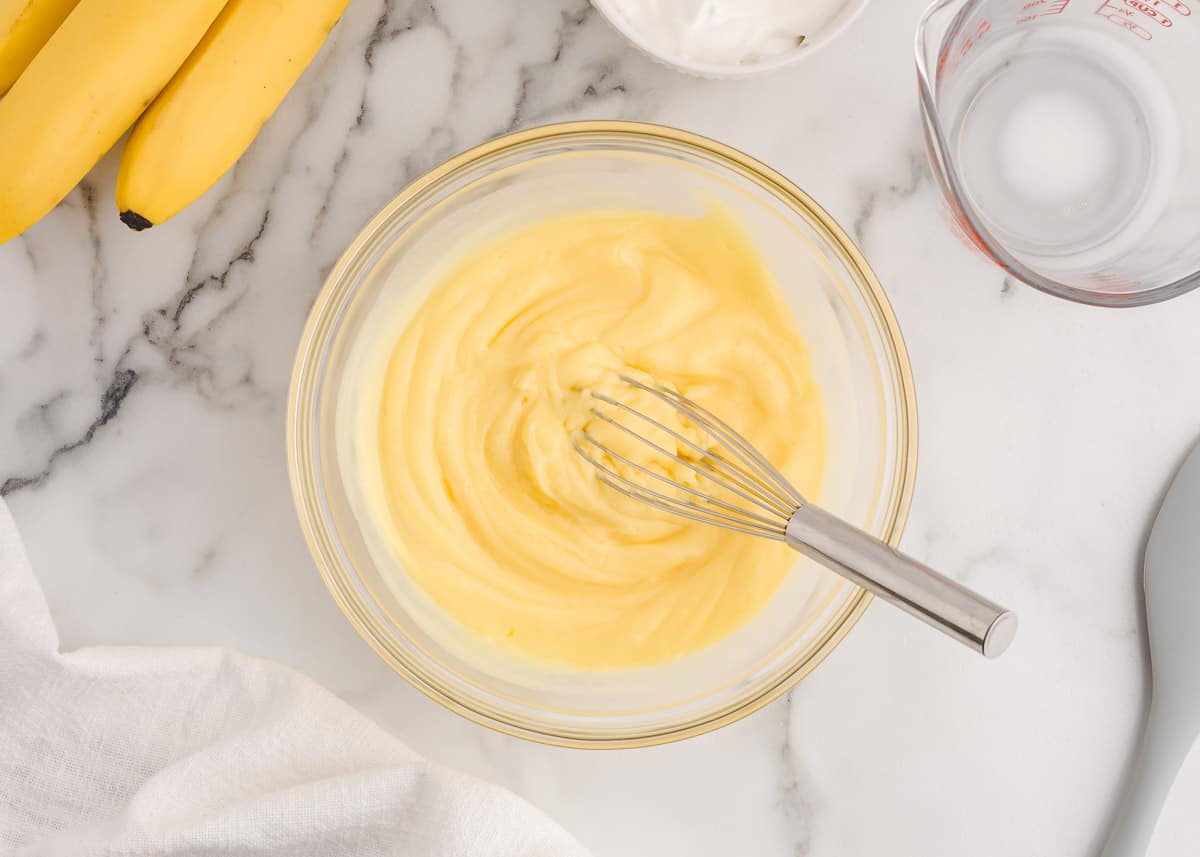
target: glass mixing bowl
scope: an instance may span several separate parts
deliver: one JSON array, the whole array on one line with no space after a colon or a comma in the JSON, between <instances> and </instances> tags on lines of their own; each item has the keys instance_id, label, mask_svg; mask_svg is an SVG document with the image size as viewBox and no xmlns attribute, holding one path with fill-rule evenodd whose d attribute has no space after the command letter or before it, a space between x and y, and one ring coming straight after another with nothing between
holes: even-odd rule
<instances>
[{"instance_id":1,"label":"glass mixing bowl","mask_svg":"<svg viewBox=\"0 0 1200 857\"><path fill-rule=\"evenodd\" d=\"M287 435L290 475L301 526L325 583L344 614L380 657L423 693L477 722L510 734L558 745L622 748L659 743L699 734L738 719L781 695L824 660L866 608L869 594L798 556L796 569L756 619L713 646L665 665L607 672L571 671L499 657L475 643L408 581L364 506L356 464L364 391L361 355L389 305L464 247L534 220L581 209L628 208L697 215L715 202L735 213L771 269L806 339L827 412L829 451L821 505L894 545L900 538L914 484L917 418L910 367L899 329L879 282L845 232L806 194L775 171L727 146L678 130L637 123L608 121L558 124L507 135L458 155L413 183L368 224L335 265L312 310L300 344L290 392Z\"/></svg>"}]
</instances>

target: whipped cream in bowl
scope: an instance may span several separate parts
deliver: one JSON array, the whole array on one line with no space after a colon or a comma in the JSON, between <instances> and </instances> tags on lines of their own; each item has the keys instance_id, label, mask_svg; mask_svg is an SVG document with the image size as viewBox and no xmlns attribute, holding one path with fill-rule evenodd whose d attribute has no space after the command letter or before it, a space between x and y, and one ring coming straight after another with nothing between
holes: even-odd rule
<instances>
[{"instance_id":1,"label":"whipped cream in bowl","mask_svg":"<svg viewBox=\"0 0 1200 857\"><path fill-rule=\"evenodd\" d=\"M592 0L594 6L632 43L653 58L686 73L709 78L744 77L764 73L799 61L842 31L864 8L868 0Z\"/></svg>"}]
</instances>

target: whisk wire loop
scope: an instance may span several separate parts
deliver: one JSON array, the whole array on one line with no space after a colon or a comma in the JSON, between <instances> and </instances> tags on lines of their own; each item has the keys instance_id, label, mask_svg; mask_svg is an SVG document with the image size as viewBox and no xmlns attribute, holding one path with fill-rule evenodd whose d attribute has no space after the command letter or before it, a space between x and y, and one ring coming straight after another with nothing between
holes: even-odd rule
<instances>
[{"instance_id":1,"label":"whisk wire loop","mask_svg":"<svg viewBox=\"0 0 1200 857\"><path fill-rule=\"evenodd\" d=\"M736 517L724 514L699 506L694 502L686 502L640 484L611 470L581 447L579 441L573 441L576 450L599 471L601 480L612 487L624 486L627 490L640 492L636 498L650 503L650 498L670 505L669 511L692 510L697 514L710 514L721 521L732 523L757 525L754 534L769 534L773 537L777 532L781 538L785 527L777 520L772 520L711 496L706 493L656 472L622 455L601 442L585 430L580 436L598 450L642 473L665 484L688 493L703 501L733 513ZM716 523L705 518L705 522Z\"/></svg>"},{"instance_id":2,"label":"whisk wire loop","mask_svg":"<svg viewBox=\"0 0 1200 857\"><path fill-rule=\"evenodd\" d=\"M632 482L621 485L605 474L601 474L598 479L604 484L625 495L651 506L688 519L707 524L716 524L730 530L783 542L786 535L784 531L745 523L731 517L668 497L639 486L628 487Z\"/></svg>"},{"instance_id":3,"label":"whisk wire loop","mask_svg":"<svg viewBox=\"0 0 1200 857\"><path fill-rule=\"evenodd\" d=\"M744 483L738 472L727 466L723 469L713 465L709 451L657 420L625 404L602 394L592 393L594 398L616 407L663 431L699 454L699 461L692 461L670 451L629 427L605 412L593 408L592 414L626 434L728 491L770 513L781 516L780 527L785 523L792 510L781 505L750 486L738 487L738 483ZM675 485L682 484L669 479ZM701 465L707 463L707 467Z\"/></svg>"},{"instance_id":4,"label":"whisk wire loop","mask_svg":"<svg viewBox=\"0 0 1200 857\"><path fill-rule=\"evenodd\" d=\"M627 375L619 375L623 382L649 393L669 404L695 424L708 431L721 442L746 466L755 474L761 471L774 485L770 489L790 510L806 501L774 465L752 446L734 429L714 414L681 394L659 385L652 386Z\"/></svg>"}]
</instances>

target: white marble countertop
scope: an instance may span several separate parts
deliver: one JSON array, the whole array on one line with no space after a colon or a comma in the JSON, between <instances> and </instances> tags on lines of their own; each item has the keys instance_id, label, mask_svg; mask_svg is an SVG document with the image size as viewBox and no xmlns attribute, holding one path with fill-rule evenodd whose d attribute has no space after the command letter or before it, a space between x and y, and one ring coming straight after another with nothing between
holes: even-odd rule
<instances>
[{"instance_id":1,"label":"white marble countertop","mask_svg":"<svg viewBox=\"0 0 1200 857\"><path fill-rule=\"evenodd\" d=\"M549 812L601 857L674 854L950 857L1086 857L1096 851L1129 763L1149 686L1137 573L1148 521L1170 473L1200 429L1200 293L1136 312L1087 309L1015 285L959 243L946 226L921 151L910 36L925 0L878 0L837 43L787 72L744 82L696 81L637 55L583 0L436 1L355 0L328 46L232 175L178 219L142 235L124 229L111 202L117 162L111 156L48 219L0 251L0 484L26 539L66 648L99 643L222 643L284 662L313 676L427 755L512 788ZM842 646L786 700L712 735L657 749L599 753L550 749L492 733L439 708L392 674L358 638L327 596L300 536L289 494L283 440L287 385L300 328L325 273L362 224L410 180L445 156L510 129L581 116L638 118L690 128L742 148L793 177L854 233L888 290L911 349L920 405L921 463L905 547L1019 610L1023 633L1005 658L985 663L896 612L876 604ZM1168 805L1153 854L1196 853L1200 839L1200 752L1194 752Z\"/></svg>"}]
</instances>

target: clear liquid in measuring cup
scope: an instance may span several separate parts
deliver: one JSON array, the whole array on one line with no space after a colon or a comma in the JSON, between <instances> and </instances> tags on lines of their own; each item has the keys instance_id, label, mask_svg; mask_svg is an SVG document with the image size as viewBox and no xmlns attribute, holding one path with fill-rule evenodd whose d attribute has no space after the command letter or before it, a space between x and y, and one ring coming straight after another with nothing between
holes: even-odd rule
<instances>
[{"instance_id":1,"label":"clear liquid in measuring cup","mask_svg":"<svg viewBox=\"0 0 1200 857\"><path fill-rule=\"evenodd\" d=\"M1127 253L1148 231L1162 212L1178 169L1178 133L1176 113L1156 71L1122 41L1105 32L1070 26L1045 25L1016 31L982 45L956 74L960 77L942 108L963 187L995 236L1015 252L1045 267L1067 269L1098 265Z\"/></svg>"}]
</instances>

